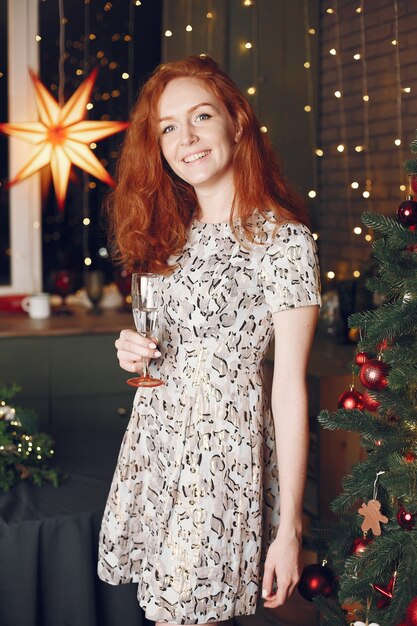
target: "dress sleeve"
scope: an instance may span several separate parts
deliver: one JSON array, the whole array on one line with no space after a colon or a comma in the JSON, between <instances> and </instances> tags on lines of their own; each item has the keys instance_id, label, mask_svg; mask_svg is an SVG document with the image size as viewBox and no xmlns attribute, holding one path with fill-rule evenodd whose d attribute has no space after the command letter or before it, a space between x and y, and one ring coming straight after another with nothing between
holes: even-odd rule
<instances>
[{"instance_id":1,"label":"dress sleeve","mask_svg":"<svg viewBox=\"0 0 417 626\"><path fill-rule=\"evenodd\" d=\"M287 223L280 227L274 238L270 237L264 248L264 252L261 261L261 274L265 299L270 308L272 313L283 310L302 306L317 305L321 306L321 289L319 263L316 244L308 227L303 224L293 223Z\"/></svg>"}]
</instances>

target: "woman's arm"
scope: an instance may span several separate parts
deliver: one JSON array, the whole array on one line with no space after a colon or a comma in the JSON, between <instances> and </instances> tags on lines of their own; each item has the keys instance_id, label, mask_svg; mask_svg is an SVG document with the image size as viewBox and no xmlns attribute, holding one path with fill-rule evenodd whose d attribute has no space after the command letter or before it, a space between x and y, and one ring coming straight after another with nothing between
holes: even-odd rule
<instances>
[{"instance_id":1,"label":"woman's arm","mask_svg":"<svg viewBox=\"0 0 417 626\"><path fill-rule=\"evenodd\" d=\"M291 594L299 579L301 566L300 559L302 531L302 510L308 451L308 402L306 384L307 361L313 339L320 306L312 305L283 310L273 314L275 337L274 371L271 402L274 423L278 464L280 495L280 523L277 535L268 550L262 587L265 607L272 608L282 605ZM276 580L278 590L272 594L274 576Z\"/></svg>"}]
</instances>

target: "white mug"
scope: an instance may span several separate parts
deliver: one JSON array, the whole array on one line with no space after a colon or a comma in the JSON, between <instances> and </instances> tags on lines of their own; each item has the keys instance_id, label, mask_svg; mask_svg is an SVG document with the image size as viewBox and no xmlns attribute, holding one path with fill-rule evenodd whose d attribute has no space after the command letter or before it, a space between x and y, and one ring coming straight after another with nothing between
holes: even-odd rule
<instances>
[{"instance_id":1,"label":"white mug","mask_svg":"<svg viewBox=\"0 0 417 626\"><path fill-rule=\"evenodd\" d=\"M35 294L28 296L22 300L21 305L24 311L29 313L30 318L35 319L44 319L50 317L50 303L49 294L45 293L35 293Z\"/></svg>"}]
</instances>

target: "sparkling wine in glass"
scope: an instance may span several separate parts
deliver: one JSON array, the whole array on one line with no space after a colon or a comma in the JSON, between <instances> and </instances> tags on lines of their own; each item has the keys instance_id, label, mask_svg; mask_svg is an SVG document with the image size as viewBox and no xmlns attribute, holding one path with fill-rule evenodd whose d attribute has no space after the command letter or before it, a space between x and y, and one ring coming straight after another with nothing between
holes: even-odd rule
<instances>
[{"instance_id":1,"label":"sparkling wine in glass","mask_svg":"<svg viewBox=\"0 0 417 626\"><path fill-rule=\"evenodd\" d=\"M161 284L159 275L151 273L136 273L132 275L131 291L132 299L132 308L135 325L138 332L143 336L149 338L153 338L157 330L158 316L160 312L160 294ZM143 358L143 372L141 376L136 378L132 378L127 381L128 384L135 387L153 387L165 384L161 380L150 376L148 371L149 359Z\"/></svg>"}]
</instances>

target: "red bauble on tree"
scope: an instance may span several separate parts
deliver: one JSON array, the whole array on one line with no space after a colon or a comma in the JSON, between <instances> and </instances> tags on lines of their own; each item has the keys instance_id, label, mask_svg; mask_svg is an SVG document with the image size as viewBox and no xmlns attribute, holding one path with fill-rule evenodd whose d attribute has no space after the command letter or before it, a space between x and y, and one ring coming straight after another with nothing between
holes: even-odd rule
<instances>
[{"instance_id":1,"label":"red bauble on tree","mask_svg":"<svg viewBox=\"0 0 417 626\"><path fill-rule=\"evenodd\" d=\"M409 228L417 225L417 202L413 202L413 196L409 196L407 200L401 203L398 209L397 214L398 219L405 227Z\"/></svg>"},{"instance_id":2,"label":"red bauble on tree","mask_svg":"<svg viewBox=\"0 0 417 626\"><path fill-rule=\"evenodd\" d=\"M407 626L417 626L417 597L416 597L409 603L406 614L406 622Z\"/></svg>"},{"instance_id":3,"label":"red bauble on tree","mask_svg":"<svg viewBox=\"0 0 417 626\"><path fill-rule=\"evenodd\" d=\"M413 530L415 525L415 515L406 510L405 507L400 507L397 514L397 521L400 526L404 529L409 530Z\"/></svg>"},{"instance_id":4,"label":"red bauble on tree","mask_svg":"<svg viewBox=\"0 0 417 626\"><path fill-rule=\"evenodd\" d=\"M362 399L364 404L364 408L369 411L374 412L379 408L380 404L379 402L372 397L366 392L365 391L362 395Z\"/></svg>"},{"instance_id":5,"label":"red bauble on tree","mask_svg":"<svg viewBox=\"0 0 417 626\"><path fill-rule=\"evenodd\" d=\"M338 408L350 410L354 409L358 409L362 410L364 408L364 404L361 392L355 391L353 385L351 385L350 390L341 394L338 400Z\"/></svg>"},{"instance_id":6,"label":"red bauble on tree","mask_svg":"<svg viewBox=\"0 0 417 626\"><path fill-rule=\"evenodd\" d=\"M364 352L358 352L355 356L355 363L359 366L361 366L370 359L370 355L368 353Z\"/></svg>"},{"instance_id":7,"label":"red bauble on tree","mask_svg":"<svg viewBox=\"0 0 417 626\"><path fill-rule=\"evenodd\" d=\"M411 178L411 187L414 193L417 193L417 177L414 175L413 175L409 178Z\"/></svg>"},{"instance_id":8,"label":"red bauble on tree","mask_svg":"<svg viewBox=\"0 0 417 626\"><path fill-rule=\"evenodd\" d=\"M297 587L299 592L302 597L311 602L315 596L320 594L326 597L330 596L334 590L335 582L335 578L333 573L330 568L325 565L317 564L313 564L304 568L303 572Z\"/></svg>"},{"instance_id":9,"label":"red bauble on tree","mask_svg":"<svg viewBox=\"0 0 417 626\"><path fill-rule=\"evenodd\" d=\"M363 385L369 389L374 390L381 390L388 386L387 376L389 369L389 365L378 359L371 359L362 366L360 373L360 379Z\"/></svg>"},{"instance_id":10,"label":"red bauble on tree","mask_svg":"<svg viewBox=\"0 0 417 626\"><path fill-rule=\"evenodd\" d=\"M351 554L362 555L366 548L372 541L372 539L365 536L357 538L353 542L350 550Z\"/></svg>"}]
</instances>

